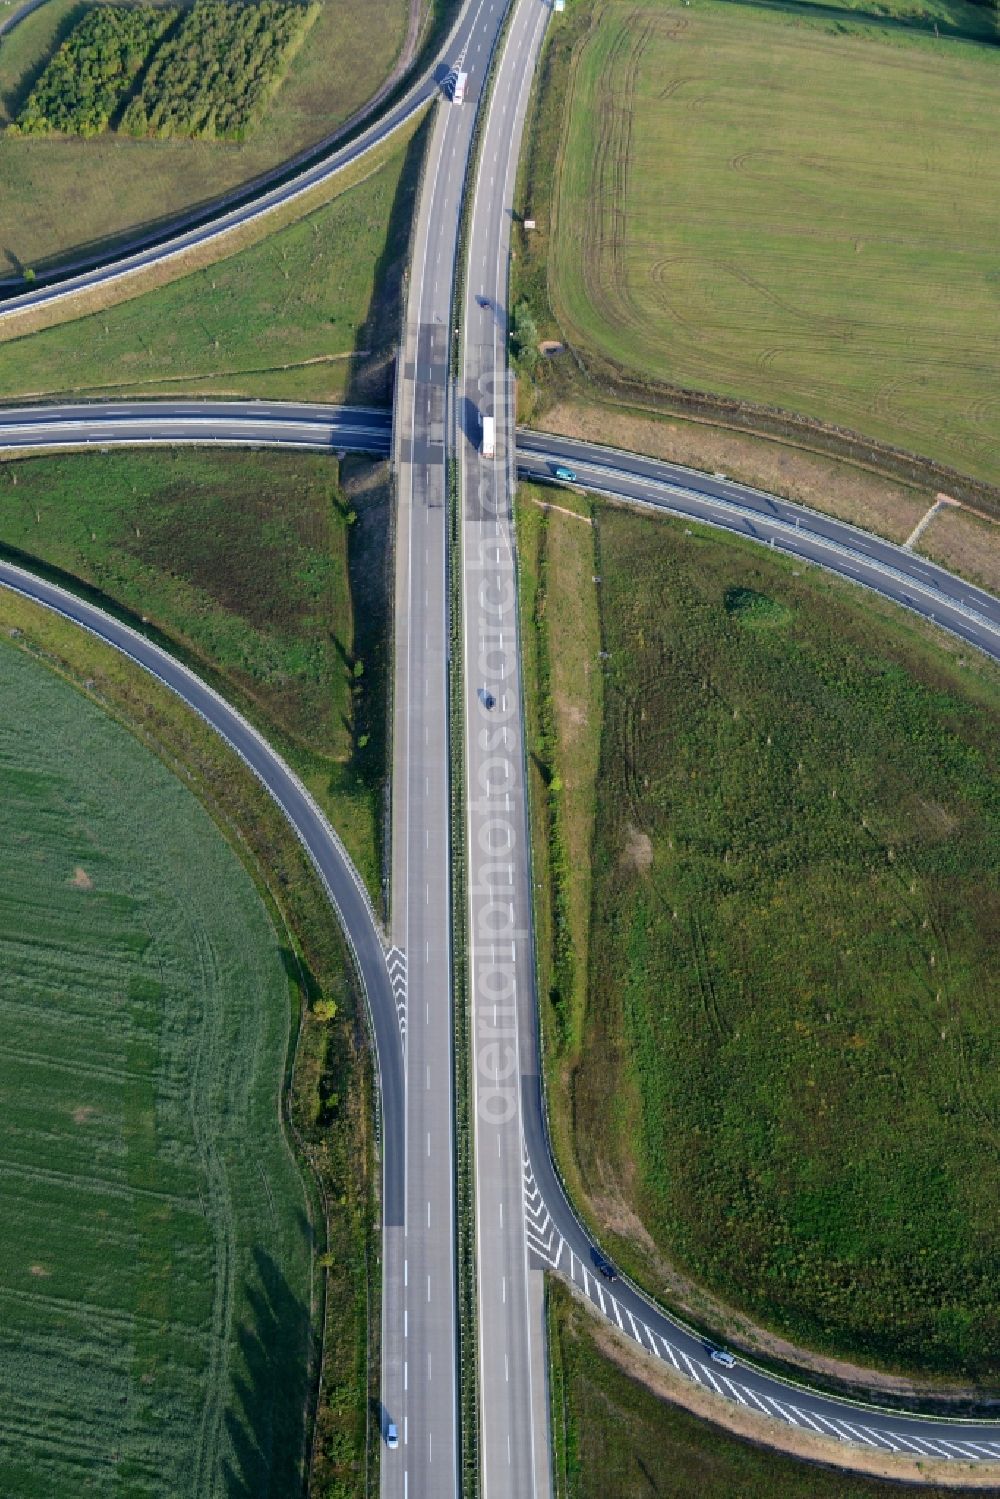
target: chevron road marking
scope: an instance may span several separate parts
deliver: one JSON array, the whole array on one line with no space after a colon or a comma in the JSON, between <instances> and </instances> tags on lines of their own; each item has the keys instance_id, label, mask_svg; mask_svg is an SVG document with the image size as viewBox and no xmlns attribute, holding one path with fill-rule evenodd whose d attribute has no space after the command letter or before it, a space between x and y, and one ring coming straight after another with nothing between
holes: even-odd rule
<instances>
[{"instance_id":1,"label":"chevron road marking","mask_svg":"<svg viewBox=\"0 0 1000 1499\"><path fill-rule=\"evenodd\" d=\"M399 947L393 946L386 952L386 963L394 999L402 1044L405 1052L407 1019L407 966L405 953Z\"/></svg>"}]
</instances>

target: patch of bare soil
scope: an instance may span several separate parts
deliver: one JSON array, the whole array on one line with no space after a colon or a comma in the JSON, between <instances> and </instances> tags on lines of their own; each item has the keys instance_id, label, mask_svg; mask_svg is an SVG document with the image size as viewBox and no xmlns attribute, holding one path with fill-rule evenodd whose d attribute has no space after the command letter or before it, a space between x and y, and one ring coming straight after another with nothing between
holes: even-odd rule
<instances>
[{"instance_id":1,"label":"patch of bare soil","mask_svg":"<svg viewBox=\"0 0 1000 1499\"><path fill-rule=\"evenodd\" d=\"M84 869L80 866L76 866L73 875L70 880L71 885L78 890L87 891L93 889L93 882Z\"/></svg>"},{"instance_id":2,"label":"patch of bare soil","mask_svg":"<svg viewBox=\"0 0 1000 1499\"><path fill-rule=\"evenodd\" d=\"M93 1106L85 1105L81 1105L73 1109L72 1116L74 1123L80 1126L84 1125L93 1117L95 1110Z\"/></svg>"},{"instance_id":3,"label":"patch of bare soil","mask_svg":"<svg viewBox=\"0 0 1000 1499\"><path fill-rule=\"evenodd\" d=\"M620 857L622 867L632 869L641 874L647 874L653 864L653 850L650 837L629 823L627 831L627 840Z\"/></svg>"},{"instance_id":4,"label":"patch of bare soil","mask_svg":"<svg viewBox=\"0 0 1000 1499\"><path fill-rule=\"evenodd\" d=\"M51 1275L51 1271L44 1266L36 1263L29 1267L31 1276L38 1278L46 1278Z\"/></svg>"},{"instance_id":5,"label":"patch of bare soil","mask_svg":"<svg viewBox=\"0 0 1000 1499\"><path fill-rule=\"evenodd\" d=\"M539 352L545 357L550 358L555 357L565 352L565 345L560 341L553 339L547 339L541 341L538 346Z\"/></svg>"},{"instance_id":6,"label":"patch of bare soil","mask_svg":"<svg viewBox=\"0 0 1000 1499\"><path fill-rule=\"evenodd\" d=\"M732 1403L686 1379L634 1343L600 1315L595 1307L573 1286L574 1299L592 1320L594 1340L600 1351L625 1373L659 1396L751 1442L807 1460L884 1479L905 1482L933 1482L942 1486L996 1490L1000 1477L1000 1464L907 1458L847 1443L800 1428L792 1428L778 1420Z\"/></svg>"}]
</instances>

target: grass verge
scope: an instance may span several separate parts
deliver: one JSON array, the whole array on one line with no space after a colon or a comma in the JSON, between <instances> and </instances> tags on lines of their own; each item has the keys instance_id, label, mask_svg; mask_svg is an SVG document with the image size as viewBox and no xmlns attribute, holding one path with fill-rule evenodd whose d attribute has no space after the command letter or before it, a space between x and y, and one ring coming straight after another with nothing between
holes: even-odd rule
<instances>
[{"instance_id":1,"label":"grass verge","mask_svg":"<svg viewBox=\"0 0 1000 1499\"><path fill-rule=\"evenodd\" d=\"M386 467L358 459L333 460L319 455L251 454L180 449L31 459L0 466L0 545L7 555L82 589L138 626L152 628L244 709L285 752L335 824L377 902L380 890L380 824L385 776L385 702L388 655L389 494Z\"/></svg>"},{"instance_id":2,"label":"grass verge","mask_svg":"<svg viewBox=\"0 0 1000 1499\"><path fill-rule=\"evenodd\" d=\"M998 1183L988 1167L998 1120L989 955L1000 903L997 736L1000 695L994 669L882 603L741 544L676 524L602 508L597 529L600 616L605 669L589 930L573 938L589 967L584 1018L567 1028L550 1004L548 1073L554 1137L569 1183L623 1261L696 1315L773 1354L779 1344L755 1333L752 1320L825 1353L948 1379L991 1383L1000 1351L989 1223ZM581 568L555 570L550 550L543 570L544 608L524 589L525 681L537 706L544 694L537 639L552 662L578 653ZM583 774L589 735L573 740L556 722L555 770L567 781ZM548 828L544 754L535 787L536 852ZM553 992L543 967L557 946L543 909L538 926L543 998ZM553 866L543 847L536 868L552 908ZM526 573L538 554L529 527L519 543Z\"/></svg>"},{"instance_id":3,"label":"grass verge","mask_svg":"<svg viewBox=\"0 0 1000 1499\"><path fill-rule=\"evenodd\" d=\"M7 138L0 156L0 274L35 268L111 244L132 230L149 230L252 180L328 136L365 104L390 73L405 41L408 0L324 0L306 46L296 55L270 109L249 140L239 145L206 140L148 141L111 136L94 140ZM83 5L50 0L13 29L0 48L0 124L17 115L52 50L83 10Z\"/></svg>"},{"instance_id":4,"label":"grass verge","mask_svg":"<svg viewBox=\"0 0 1000 1499\"><path fill-rule=\"evenodd\" d=\"M324 893L295 836L254 778L215 736L170 693L118 655L59 618L5 592L0 592L0 628L135 734L197 796L248 869L282 936L283 987L291 980L291 1023L297 1036L295 1076L289 1070L290 1096L280 1089L280 1061L272 1078L271 1115L280 1090L293 1135L314 1169L307 1177L310 1216L309 1247L321 1256L310 1299L310 1362L297 1370L304 1394L317 1369L318 1331L326 1319L323 1371L311 1461L318 1478L312 1491L323 1496L359 1491L358 1474L372 1475L368 1382L370 1338L371 1316L377 1316L377 1236L373 1210L375 1174L372 1157L370 1076L364 1018L351 966ZM257 1296L240 1345L250 1374L272 1392L276 1370L268 1364L268 1336L275 1336L276 1302ZM268 1448L264 1427L246 1440L229 1424L236 1455L227 1479L260 1488L259 1455ZM274 1198L252 1166L253 1193L266 1223L275 1226ZM334 1000L335 1018L321 1020L314 1004L320 996ZM302 1409L292 1413L293 1388L282 1395L286 1416L302 1420ZM79 1410L73 1409L73 1427L79 1432ZM198 1492L217 1491L197 1484Z\"/></svg>"},{"instance_id":5,"label":"grass verge","mask_svg":"<svg viewBox=\"0 0 1000 1499\"><path fill-rule=\"evenodd\" d=\"M380 158L361 164L367 176L347 170L333 187L333 200L224 260L188 274L117 305L37 331L24 331L20 317L0 346L0 395L8 397L186 394L365 402L390 399L392 351L398 328L400 288L424 132L416 126Z\"/></svg>"},{"instance_id":6,"label":"grass verge","mask_svg":"<svg viewBox=\"0 0 1000 1499\"><path fill-rule=\"evenodd\" d=\"M670 1403L609 1354L607 1336L562 1284L551 1279L547 1290L556 1499L601 1499L612 1493L619 1499L725 1499L855 1499L892 1499L900 1493L900 1484L827 1468L742 1441ZM939 1462L911 1472L927 1499L942 1499L957 1492L951 1484L935 1483L927 1469L932 1465L940 1476L950 1465L953 1480L957 1466Z\"/></svg>"}]
</instances>

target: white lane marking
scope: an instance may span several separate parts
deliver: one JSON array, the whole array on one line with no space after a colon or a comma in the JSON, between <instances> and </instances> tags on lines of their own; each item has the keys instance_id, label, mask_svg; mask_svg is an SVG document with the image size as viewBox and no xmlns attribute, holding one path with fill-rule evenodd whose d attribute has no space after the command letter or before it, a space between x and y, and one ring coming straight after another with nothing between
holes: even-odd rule
<instances>
[{"instance_id":1,"label":"white lane marking","mask_svg":"<svg viewBox=\"0 0 1000 1499\"><path fill-rule=\"evenodd\" d=\"M676 1370L681 1368L680 1367L672 1347L667 1340L661 1337L661 1341L668 1357Z\"/></svg>"}]
</instances>

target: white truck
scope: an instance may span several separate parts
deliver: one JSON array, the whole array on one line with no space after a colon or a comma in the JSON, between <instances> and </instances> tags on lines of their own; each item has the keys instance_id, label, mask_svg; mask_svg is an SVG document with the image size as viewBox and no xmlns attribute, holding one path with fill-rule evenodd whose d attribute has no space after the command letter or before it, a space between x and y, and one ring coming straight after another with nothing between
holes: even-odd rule
<instances>
[{"instance_id":1,"label":"white truck","mask_svg":"<svg viewBox=\"0 0 1000 1499\"><path fill-rule=\"evenodd\" d=\"M490 459L495 458L495 418L481 413L482 438L481 443L481 454L483 458Z\"/></svg>"},{"instance_id":2,"label":"white truck","mask_svg":"<svg viewBox=\"0 0 1000 1499\"><path fill-rule=\"evenodd\" d=\"M459 70L456 75L452 98L453 104L460 105L464 103L467 80L467 72Z\"/></svg>"}]
</instances>

